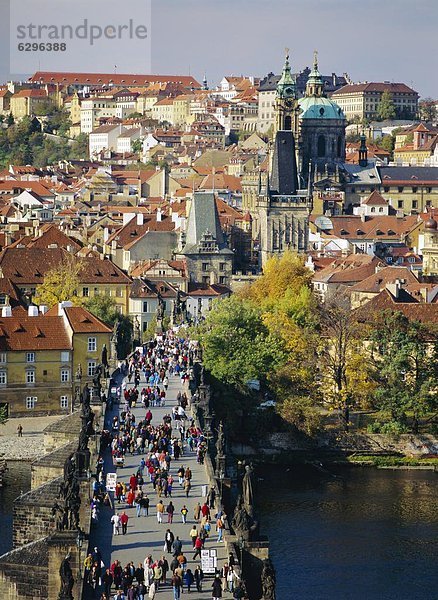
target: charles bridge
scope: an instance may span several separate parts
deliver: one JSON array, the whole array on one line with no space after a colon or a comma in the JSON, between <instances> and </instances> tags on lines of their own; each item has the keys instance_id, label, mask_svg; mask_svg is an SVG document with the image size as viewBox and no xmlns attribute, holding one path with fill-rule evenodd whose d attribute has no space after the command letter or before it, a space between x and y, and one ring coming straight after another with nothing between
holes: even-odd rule
<instances>
[{"instance_id":1,"label":"charles bridge","mask_svg":"<svg viewBox=\"0 0 438 600\"><path fill-rule=\"evenodd\" d=\"M13 518L13 549L0 557L0 586L4 600L22 599L45 600L87 600L87 587L82 579L83 561L96 542L91 524L90 502L95 469L101 448L100 423L104 429L106 405L100 401L100 390L85 386L81 394L80 408L44 429L44 456L32 463L31 490L15 500ZM191 356L192 375L190 382L192 415L208 441L208 450L203 466L209 489L215 488L216 510L224 509L226 515L224 532L225 556L234 560L236 573L244 581L245 598L257 600L275 600L275 575L269 556L269 541L260 538L254 498L254 479L251 466L242 464L229 454L223 423L217 423L211 408L211 390L206 380L202 364L196 356ZM122 377L117 369L112 377Z\"/></svg>"}]
</instances>

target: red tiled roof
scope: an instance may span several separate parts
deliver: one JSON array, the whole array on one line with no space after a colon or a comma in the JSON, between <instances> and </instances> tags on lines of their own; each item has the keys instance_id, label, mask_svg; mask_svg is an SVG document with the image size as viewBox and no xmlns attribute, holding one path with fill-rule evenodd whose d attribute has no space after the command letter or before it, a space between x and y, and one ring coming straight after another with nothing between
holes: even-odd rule
<instances>
[{"instance_id":1,"label":"red tiled roof","mask_svg":"<svg viewBox=\"0 0 438 600\"><path fill-rule=\"evenodd\" d=\"M71 307L68 307L64 309L74 333L111 333L112 329L91 313L82 307L75 306Z\"/></svg>"},{"instance_id":2,"label":"red tiled roof","mask_svg":"<svg viewBox=\"0 0 438 600\"><path fill-rule=\"evenodd\" d=\"M432 324L436 325L438 322L438 304L434 303L404 302L397 302L397 300L386 288L363 306L355 311L359 321L375 321L377 313L387 310L402 312L408 319L421 322L427 324Z\"/></svg>"},{"instance_id":3,"label":"red tiled roof","mask_svg":"<svg viewBox=\"0 0 438 600\"><path fill-rule=\"evenodd\" d=\"M388 91L392 93L406 93L418 95L417 92L403 83L370 82L370 83L349 84L339 89L332 93L332 97L339 95L350 93L365 92L382 92Z\"/></svg>"},{"instance_id":4,"label":"red tiled roof","mask_svg":"<svg viewBox=\"0 0 438 600\"><path fill-rule=\"evenodd\" d=\"M44 83L55 83L83 85L100 85L109 84L126 86L135 84L138 86L147 86L161 83L180 84L184 87L201 87L199 83L192 76L174 75L151 75L137 74L93 73L69 72L49 72L39 71L29 78L29 82Z\"/></svg>"},{"instance_id":5,"label":"red tiled roof","mask_svg":"<svg viewBox=\"0 0 438 600\"><path fill-rule=\"evenodd\" d=\"M389 283L393 283L397 280L403 280L407 283L417 284L418 280L412 272L405 267L396 267L390 266L382 269L356 284L350 288L350 292L378 293Z\"/></svg>"},{"instance_id":6,"label":"red tiled roof","mask_svg":"<svg viewBox=\"0 0 438 600\"><path fill-rule=\"evenodd\" d=\"M0 349L3 351L16 351L57 350L71 350L71 345L70 340L63 321L62 317L55 316L39 315L34 317L30 317L22 310L17 311L13 311L13 316L9 317L0 317Z\"/></svg>"}]
</instances>

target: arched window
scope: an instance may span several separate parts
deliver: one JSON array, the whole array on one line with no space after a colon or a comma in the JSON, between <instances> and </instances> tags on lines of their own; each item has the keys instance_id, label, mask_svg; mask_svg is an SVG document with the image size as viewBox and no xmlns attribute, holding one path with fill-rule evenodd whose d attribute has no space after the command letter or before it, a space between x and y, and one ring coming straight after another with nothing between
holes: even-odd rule
<instances>
[{"instance_id":1,"label":"arched window","mask_svg":"<svg viewBox=\"0 0 438 600\"><path fill-rule=\"evenodd\" d=\"M318 136L317 147L317 154L319 158L324 157L325 157L326 153L326 141L324 135L320 135Z\"/></svg>"},{"instance_id":2,"label":"arched window","mask_svg":"<svg viewBox=\"0 0 438 600\"><path fill-rule=\"evenodd\" d=\"M284 122L285 126L285 130L291 130L291 124L292 126L291 120L291 116L289 115L285 117L285 121Z\"/></svg>"},{"instance_id":3,"label":"arched window","mask_svg":"<svg viewBox=\"0 0 438 600\"><path fill-rule=\"evenodd\" d=\"M337 145L337 157L341 158L340 157L342 156L342 137L340 136L338 136Z\"/></svg>"}]
</instances>

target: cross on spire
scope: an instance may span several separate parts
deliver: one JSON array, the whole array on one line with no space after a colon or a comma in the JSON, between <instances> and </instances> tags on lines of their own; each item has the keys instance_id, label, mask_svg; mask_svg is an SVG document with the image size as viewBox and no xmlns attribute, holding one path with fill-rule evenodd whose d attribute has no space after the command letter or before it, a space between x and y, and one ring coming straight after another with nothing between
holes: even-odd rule
<instances>
[{"instance_id":1,"label":"cross on spire","mask_svg":"<svg viewBox=\"0 0 438 600\"><path fill-rule=\"evenodd\" d=\"M314 50L314 69L317 70L318 68L318 51L316 50Z\"/></svg>"}]
</instances>

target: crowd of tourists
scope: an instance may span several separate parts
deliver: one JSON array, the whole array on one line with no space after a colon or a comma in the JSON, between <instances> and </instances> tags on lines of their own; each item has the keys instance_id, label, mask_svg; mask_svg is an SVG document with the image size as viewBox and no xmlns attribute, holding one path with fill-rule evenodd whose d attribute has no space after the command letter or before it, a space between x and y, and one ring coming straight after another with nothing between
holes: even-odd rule
<instances>
[{"instance_id":1,"label":"crowd of tourists","mask_svg":"<svg viewBox=\"0 0 438 600\"><path fill-rule=\"evenodd\" d=\"M113 511L111 522L114 536L127 535L130 518L156 517L158 525L163 524L163 547L161 556L146 555L142 563L134 564L134 560L123 566L117 558L106 567L97 546L86 558L84 564L84 577L100 600L146 600L154 597L163 588L172 589L174 600L179 600L183 592L202 591L207 582L200 564L194 563L192 568L189 562L198 559L208 540L215 538L218 543L222 542L225 514L215 509L215 489L211 489L203 502L198 502L191 513L186 503L176 506L172 494L176 486L183 491L183 497L190 499L193 475L189 466L183 465L186 453L196 453L197 461L202 464L207 450L207 444L202 432L196 425L188 410L189 400L185 391L178 392L176 405L166 412L160 422L155 422L153 407L165 407L170 377L179 377L184 385L192 375L190 365L196 349L190 342L168 335L161 341L152 343L120 365L123 380L117 392L121 406L120 414L113 417L110 427L103 432L101 450L108 448L114 465L123 467L127 456L138 457L127 482L119 480L113 493L106 491L104 461L99 457L91 504L93 522L98 522L101 505L109 506ZM221 598L226 589L234 598L243 598L239 578L234 568L233 555L209 583L213 599ZM172 532L172 525L177 521L187 525L187 542ZM144 418L137 419L132 409L141 406L144 410ZM135 517L127 516L128 508L135 508Z\"/></svg>"}]
</instances>

